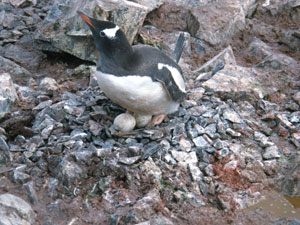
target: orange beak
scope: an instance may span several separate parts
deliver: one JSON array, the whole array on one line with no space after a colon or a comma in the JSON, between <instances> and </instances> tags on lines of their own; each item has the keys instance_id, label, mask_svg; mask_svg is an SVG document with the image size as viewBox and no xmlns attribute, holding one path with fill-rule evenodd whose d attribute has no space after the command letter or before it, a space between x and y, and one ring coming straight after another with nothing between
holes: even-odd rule
<instances>
[{"instance_id":1,"label":"orange beak","mask_svg":"<svg viewBox=\"0 0 300 225\"><path fill-rule=\"evenodd\" d=\"M89 17L82 13L83 12L78 11L78 13L84 21L94 28L95 30L95 27L92 23Z\"/></svg>"}]
</instances>

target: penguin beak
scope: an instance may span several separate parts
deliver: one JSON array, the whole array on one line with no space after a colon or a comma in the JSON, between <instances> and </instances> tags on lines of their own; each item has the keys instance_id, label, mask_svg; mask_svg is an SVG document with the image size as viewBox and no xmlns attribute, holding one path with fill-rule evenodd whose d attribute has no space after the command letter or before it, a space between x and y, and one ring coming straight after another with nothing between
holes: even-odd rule
<instances>
[{"instance_id":1,"label":"penguin beak","mask_svg":"<svg viewBox=\"0 0 300 225\"><path fill-rule=\"evenodd\" d=\"M91 20L91 18L90 18L82 12L81 11L77 11L77 12L85 22L93 28L96 29Z\"/></svg>"}]
</instances>

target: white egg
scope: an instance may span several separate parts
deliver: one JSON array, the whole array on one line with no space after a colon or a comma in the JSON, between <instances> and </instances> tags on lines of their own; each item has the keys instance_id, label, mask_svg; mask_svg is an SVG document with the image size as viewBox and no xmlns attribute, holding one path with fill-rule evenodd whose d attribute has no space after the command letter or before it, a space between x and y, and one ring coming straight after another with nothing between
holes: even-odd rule
<instances>
[{"instance_id":1,"label":"white egg","mask_svg":"<svg viewBox=\"0 0 300 225\"><path fill-rule=\"evenodd\" d=\"M113 123L116 129L122 132L127 132L133 130L136 124L136 120L135 119L132 115L127 113L124 113L119 115L114 119L114 123Z\"/></svg>"},{"instance_id":2,"label":"white egg","mask_svg":"<svg viewBox=\"0 0 300 225\"><path fill-rule=\"evenodd\" d=\"M150 121L151 121L152 117L151 115L145 115L139 114L135 114L136 125L139 129L140 128L147 126Z\"/></svg>"}]
</instances>

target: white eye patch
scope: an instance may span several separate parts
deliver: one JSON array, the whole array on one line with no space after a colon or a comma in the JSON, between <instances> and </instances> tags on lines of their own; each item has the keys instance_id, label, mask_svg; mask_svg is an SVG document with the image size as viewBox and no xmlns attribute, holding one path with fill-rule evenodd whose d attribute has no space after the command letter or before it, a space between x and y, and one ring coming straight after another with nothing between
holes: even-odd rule
<instances>
[{"instance_id":1,"label":"white eye patch","mask_svg":"<svg viewBox=\"0 0 300 225\"><path fill-rule=\"evenodd\" d=\"M116 33L119 29L119 28L117 25L113 28L109 28L105 29L100 32L101 33L103 32L108 38L113 39L116 37Z\"/></svg>"}]
</instances>

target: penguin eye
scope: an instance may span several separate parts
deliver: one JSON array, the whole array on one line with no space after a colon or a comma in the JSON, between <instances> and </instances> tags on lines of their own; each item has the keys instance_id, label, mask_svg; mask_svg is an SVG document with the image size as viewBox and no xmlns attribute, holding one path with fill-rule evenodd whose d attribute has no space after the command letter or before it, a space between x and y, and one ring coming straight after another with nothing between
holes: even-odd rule
<instances>
[{"instance_id":1,"label":"penguin eye","mask_svg":"<svg viewBox=\"0 0 300 225\"><path fill-rule=\"evenodd\" d=\"M104 31L100 31L100 37L105 37L106 36Z\"/></svg>"}]
</instances>

